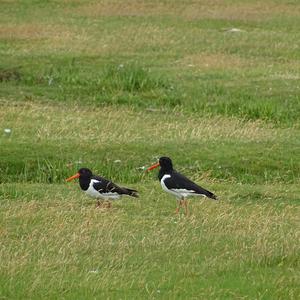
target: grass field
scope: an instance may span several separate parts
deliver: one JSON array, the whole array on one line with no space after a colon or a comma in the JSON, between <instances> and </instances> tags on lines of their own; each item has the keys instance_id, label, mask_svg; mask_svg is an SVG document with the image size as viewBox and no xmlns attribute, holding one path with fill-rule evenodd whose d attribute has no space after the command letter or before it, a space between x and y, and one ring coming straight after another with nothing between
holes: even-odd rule
<instances>
[{"instance_id":1,"label":"grass field","mask_svg":"<svg viewBox=\"0 0 300 300\"><path fill-rule=\"evenodd\" d=\"M300 261L300 122L300 48L300 1L257 1L253 0L207 1L11 1L0 1L0 299L299 299ZM194 199L190 201L191 215L175 215L176 201L161 190L156 171L147 174L143 171L162 155L171 157L177 169L216 194L220 200ZM139 190L140 198L126 198L114 203L111 209L95 209L95 201L86 197L77 185L63 181L84 166L116 182Z\"/></svg>"}]
</instances>

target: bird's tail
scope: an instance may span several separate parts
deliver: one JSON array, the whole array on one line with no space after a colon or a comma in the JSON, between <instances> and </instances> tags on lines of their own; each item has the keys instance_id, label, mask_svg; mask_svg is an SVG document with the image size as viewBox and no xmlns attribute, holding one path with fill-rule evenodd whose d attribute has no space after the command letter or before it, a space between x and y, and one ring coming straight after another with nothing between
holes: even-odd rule
<instances>
[{"instance_id":1,"label":"bird's tail","mask_svg":"<svg viewBox=\"0 0 300 300\"><path fill-rule=\"evenodd\" d=\"M218 200L216 195L210 192L210 194L209 198L216 200Z\"/></svg>"},{"instance_id":2,"label":"bird's tail","mask_svg":"<svg viewBox=\"0 0 300 300\"><path fill-rule=\"evenodd\" d=\"M139 197L138 192L137 190L126 188L123 189L126 190L126 194L133 197Z\"/></svg>"},{"instance_id":3,"label":"bird's tail","mask_svg":"<svg viewBox=\"0 0 300 300\"><path fill-rule=\"evenodd\" d=\"M201 191L203 195L204 195L209 198L216 200L217 200L217 196L211 192L207 190L202 188L202 191Z\"/></svg>"}]
</instances>

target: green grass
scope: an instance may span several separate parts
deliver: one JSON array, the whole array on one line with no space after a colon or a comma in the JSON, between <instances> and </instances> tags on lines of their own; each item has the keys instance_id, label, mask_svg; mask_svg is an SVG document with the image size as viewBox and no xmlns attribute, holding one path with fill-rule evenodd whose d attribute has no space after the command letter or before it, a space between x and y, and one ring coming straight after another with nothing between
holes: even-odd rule
<instances>
[{"instance_id":1,"label":"green grass","mask_svg":"<svg viewBox=\"0 0 300 300\"><path fill-rule=\"evenodd\" d=\"M299 243L297 225L297 216L299 211L294 204L286 205L285 199L279 200L280 186L265 186L270 198L266 201L261 199L254 203L245 201L242 206L234 204L243 192L244 188L235 184L229 189L227 184L219 185L215 188L218 193L226 189L228 197L219 203L204 201L195 201L191 203L192 215L187 218L174 216L175 201L157 189L157 183L146 183L136 185L143 195L140 199L125 199L114 204L113 210L96 210L93 201L87 201L81 194L77 185L50 185L51 194L40 191L47 186L38 184L6 185L2 186L1 206L1 219L2 235L1 252L2 261L1 276L2 296L10 298L55 298L59 295L68 299L85 297L90 298L96 297L115 298L121 297L134 298L205 297L210 299L240 297L257 298L264 293L264 298L269 299L286 297L296 299L298 288L297 280L299 263ZM273 201L281 205L276 208Z\"/></svg>"},{"instance_id":2,"label":"green grass","mask_svg":"<svg viewBox=\"0 0 300 300\"><path fill-rule=\"evenodd\" d=\"M220 3L216 4L202 3L198 5L188 2L184 4L167 1L157 6L151 3L125 2L121 4L79 2L48 3L22 4L13 1L2 4L1 17L2 22L1 39L0 83L3 96L20 100L33 99L98 104L96 105L118 104L142 107L176 107L187 112L197 112L200 116L213 115L235 116L253 120L262 119L283 126L294 124L297 120L300 113L299 88L297 84L299 77L299 52L295 42L300 39L298 29L299 15L296 3L269 1L263 5L256 1L233 1L232 5ZM242 32L232 33L227 30L235 27L240 28Z\"/></svg>"},{"instance_id":3,"label":"green grass","mask_svg":"<svg viewBox=\"0 0 300 300\"><path fill-rule=\"evenodd\" d=\"M201 295L208 299L240 297L257 298L263 293L266 299L287 297L296 300L299 259L299 243L295 243L298 237L295 205L287 205L283 199L280 207L276 208L268 202L252 200L241 205L236 205L237 194L243 193L243 187L235 184L228 191L228 185L218 185L217 192L227 188L228 197L219 203L194 201L191 205L193 213L189 218L174 216L175 202L156 188L158 183L145 183L139 186L143 198L137 199L125 199L115 204L111 211L95 209L95 204L83 197L77 186L26 184L6 185L2 186L1 216L2 238L1 249L2 263L1 274L2 296L10 298L55 298L59 295L67 299L100 297L109 298L142 298L197 297ZM267 190L275 196L279 191L278 186L267 186ZM40 188L46 188L50 191L41 192Z\"/></svg>"},{"instance_id":4,"label":"green grass","mask_svg":"<svg viewBox=\"0 0 300 300\"><path fill-rule=\"evenodd\" d=\"M1 259L4 263L0 279L2 298L55 298L62 295L67 299L78 298L189 298L202 296L209 299L240 297L272 299L289 297L296 300L299 271L299 181L298 140L299 130L295 128L278 128L258 122L224 118L199 119L196 115L186 115L175 111L176 118L161 111L144 112L133 109L85 107L12 102L1 115L1 128L12 128L12 133L1 135L1 188L0 192L1 214ZM167 154L173 158L177 168L217 194L221 202L191 200L191 216L175 216L176 201L162 192L155 174L145 174L142 167L148 166L160 156ZM95 201L84 197L77 184L64 184L64 180L82 166L88 166L100 174L140 191L140 198L117 201L111 210L95 210Z\"/></svg>"},{"instance_id":5,"label":"green grass","mask_svg":"<svg viewBox=\"0 0 300 300\"><path fill-rule=\"evenodd\" d=\"M300 145L299 52L298 48L300 17L298 1L144 1L2 1L0 7L0 299L298 299L300 271L299 264ZM163 155L171 156L177 169L219 196L220 202L212 202L205 199L190 199L190 216L175 215L176 200L162 191L155 172L145 173L145 169ZM65 183L65 179L84 166L122 185L138 189L141 196L137 199L125 198L113 204L112 209L95 209L95 200L85 197L77 184ZM240 32L231 32L230 28L239 28Z\"/></svg>"},{"instance_id":6,"label":"green grass","mask_svg":"<svg viewBox=\"0 0 300 300\"><path fill-rule=\"evenodd\" d=\"M52 106L44 104L27 104L21 105L15 102L15 106L6 109L0 122L2 128L12 128L12 134L8 136L3 134L0 141L6 146L1 148L1 169L6 171L0 174L0 182L18 181L50 183L63 181L70 171L74 171L83 164L91 167L108 177L113 177L117 180L134 183L139 182L143 171L140 167L148 165L162 155L169 155L176 161L181 163L180 169L189 175L202 174L213 179L255 184L280 182L291 183L299 183L299 130L265 127L259 123L246 122L235 119L213 118L201 121L197 115L186 115L175 112L176 118L166 112L160 111L139 112L131 109L101 108Z\"/></svg>"}]
</instances>

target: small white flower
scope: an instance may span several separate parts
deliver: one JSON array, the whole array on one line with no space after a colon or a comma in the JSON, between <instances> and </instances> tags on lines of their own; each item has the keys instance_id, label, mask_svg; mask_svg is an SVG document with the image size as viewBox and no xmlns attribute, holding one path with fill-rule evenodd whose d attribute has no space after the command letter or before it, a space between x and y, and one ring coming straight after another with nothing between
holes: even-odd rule
<instances>
[{"instance_id":1,"label":"small white flower","mask_svg":"<svg viewBox=\"0 0 300 300\"><path fill-rule=\"evenodd\" d=\"M229 32L235 32L233 33L238 32L243 32L243 30L236 28L232 28L226 31Z\"/></svg>"},{"instance_id":2,"label":"small white flower","mask_svg":"<svg viewBox=\"0 0 300 300\"><path fill-rule=\"evenodd\" d=\"M5 128L4 131L4 133L9 134L10 134L12 130L9 128Z\"/></svg>"},{"instance_id":3,"label":"small white flower","mask_svg":"<svg viewBox=\"0 0 300 300\"><path fill-rule=\"evenodd\" d=\"M121 160L117 159L118 160L114 160L114 163L121 163Z\"/></svg>"},{"instance_id":4,"label":"small white flower","mask_svg":"<svg viewBox=\"0 0 300 300\"><path fill-rule=\"evenodd\" d=\"M138 170L145 170L147 168L145 166L141 166L136 168Z\"/></svg>"},{"instance_id":5,"label":"small white flower","mask_svg":"<svg viewBox=\"0 0 300 300\"><path fill-rule=\"evenodd\" d=\"M96 270L90 270L89 273L98 274L99 273L99 269L94 269Z\"/></svg>"}]
</instances>

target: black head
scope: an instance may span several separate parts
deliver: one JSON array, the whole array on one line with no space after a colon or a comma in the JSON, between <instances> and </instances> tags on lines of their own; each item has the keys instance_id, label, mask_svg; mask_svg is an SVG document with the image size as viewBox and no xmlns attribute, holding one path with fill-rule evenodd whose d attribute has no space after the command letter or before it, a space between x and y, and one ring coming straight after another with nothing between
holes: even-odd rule
<instances>
[{"instance_id":1,"label":"black head","mask_svg":"<svg viewBox=\"0 0 300 300\"><path fill-rule=\"evenodd\" d=\"M79 169L77 173L74 175L66 179L67 182L68 180L68 182L74 179L79 178L80 181L85 180L85 181L87 180L89 181L93 175L91 170L90 170L86 168L82 168L80 169Z\"/></svg>"},{"instance_id":2,"label":"black head","mask_svg":"<svg viewBox=\"0 0 300 300\"><path fill-rule=\"evenodd\" d=\"M159 162L159 166L160 164L161 169L168 171L169 171L173 170L173 166L172 161L169 157L160 157Z\"/></svg>"},{"instance_id":3,"label":"black head","mask_svg":"<svg viewBox=\"0 0 300 300\"><path fill-rule=\"evenodd\" d=\"M92 171L90 169L86 168L82 168L78 170L78 172L81 178L82 177L87 178L91 178L93 175Z\"/></svg>"}]
</instances>

